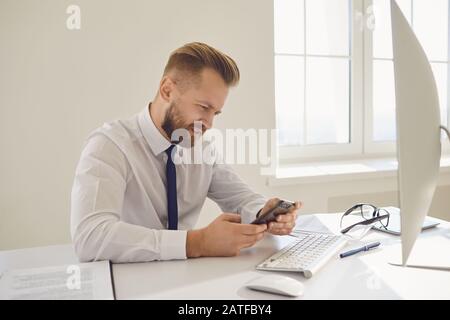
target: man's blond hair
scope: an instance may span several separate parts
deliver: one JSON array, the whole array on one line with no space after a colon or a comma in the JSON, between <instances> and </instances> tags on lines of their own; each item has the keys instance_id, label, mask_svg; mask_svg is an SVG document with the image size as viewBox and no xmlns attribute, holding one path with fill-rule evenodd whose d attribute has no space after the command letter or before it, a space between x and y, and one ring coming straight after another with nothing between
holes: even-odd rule
<instances>
[{"instance_id":1,"label":"man's blond hair","mask_svg":"<svg viewBox=\"0 0 450 320\"><path fill-rule=\"evenodd\" d=\"M188 43L172 52L164 70L164 75L166 75L173 71L174 71L178 74L198 77L204 68L209 68L217 72L224 81L227 86L230 87L237 85L240 78L240 72L235 62L232 58L220 51L204 43L196 42Z\"/></svg>"}]
</instances>

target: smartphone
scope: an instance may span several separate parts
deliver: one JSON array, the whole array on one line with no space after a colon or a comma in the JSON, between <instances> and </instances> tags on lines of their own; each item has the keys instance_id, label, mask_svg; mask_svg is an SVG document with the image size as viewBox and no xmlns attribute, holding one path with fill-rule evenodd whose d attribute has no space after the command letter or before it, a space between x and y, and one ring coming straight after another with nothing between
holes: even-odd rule
<instances>
[{"instance_id":1,"label":"smartphone","mask_svg":"<svg viewBox=\"0 0 450 320\"><path fill-rule=\"evenodd\" d=\"M280 200L275 207L266 212L265 214L261 215L254 220L251 224L266 224L272 221L275 221L277 216L287 213L295 204L295 203L287 201L281 200Z\"/></svg>"}]
</instances>

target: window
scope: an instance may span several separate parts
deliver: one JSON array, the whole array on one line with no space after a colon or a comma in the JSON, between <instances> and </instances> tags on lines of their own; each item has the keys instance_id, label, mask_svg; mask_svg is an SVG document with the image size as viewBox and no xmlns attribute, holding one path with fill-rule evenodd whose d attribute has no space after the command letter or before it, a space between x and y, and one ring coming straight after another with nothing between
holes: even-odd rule
<instances>
[{"instance_id":1,"label":"window","mask_svg":"<svg viewBox=\"0 0 450 320\"><path fill-rule=\"evenodd\" d=\"M312 159L364 157L379 155L392 155L395 151L395 100L390 21L390 0L274 0L275 91L278 137L281 159ZM424 47L432 65L439 91L443 124L448 123L449 50L449 0L397 0Z\"/></svg>"},{"instance_id":2,"label":"window","mask_svg":"<svg viewBox=\"0 0 450 320\"><path fill-rule=\"evenodd\" d=\"M365 149L366 153L394 152L396 135L395 124L395 106L394 73L392 46L392 38L390 24L390 2L385 0L372 0L372 6L376 24L374 31L366 30L365 37L368 41L366 46L367 56L365 67L366 72L365 76L366 96L366 119L367 127L365 141ZM439 94L442 124L448 126L448 101L447 97L449 69L448 31L449 27L449 0L437 0L432 2L424 0L396 0L413 28L427 55L432 67L437 85Z\"/></svg>"}]
</instances>

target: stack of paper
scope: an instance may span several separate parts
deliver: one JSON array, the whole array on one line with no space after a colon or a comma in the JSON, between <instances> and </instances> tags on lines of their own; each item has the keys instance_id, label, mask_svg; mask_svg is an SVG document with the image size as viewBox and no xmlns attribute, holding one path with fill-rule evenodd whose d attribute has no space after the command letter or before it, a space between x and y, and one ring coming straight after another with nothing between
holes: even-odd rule
<instances>
[{"instance_id":1,"label":"stack of paper","mask_svg":"<svg viewBox=\"0 0 450 320\"><path fill-rule=\"evenodd\" d=\"M41 268L8 270L0 274L0 299L17 300L52 300L56 299L61 300L73 299L78 300L95 300L93 299L109 300L114 299L114 293L111 272L111 267L109 261L101 261L97 262Z\"/></svg>"}]
</instances>

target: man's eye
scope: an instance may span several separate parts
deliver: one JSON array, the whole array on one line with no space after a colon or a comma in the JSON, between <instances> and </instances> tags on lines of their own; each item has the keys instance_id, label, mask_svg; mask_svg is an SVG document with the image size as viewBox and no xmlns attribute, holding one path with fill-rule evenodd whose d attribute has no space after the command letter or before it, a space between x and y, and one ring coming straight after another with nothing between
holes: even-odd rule
<instances>
[{"instance_id":1,"label":"man's eye","mask_svg":"<svg viewBox=\"0 0 450 320\"><path fill-rule=\"evenodd\" d=\"M206 110L209 108L203 105L199 105L202 109Z\"/></svg>"}]
</instances>

